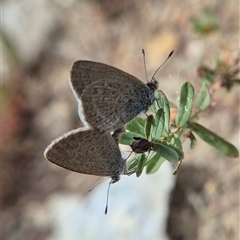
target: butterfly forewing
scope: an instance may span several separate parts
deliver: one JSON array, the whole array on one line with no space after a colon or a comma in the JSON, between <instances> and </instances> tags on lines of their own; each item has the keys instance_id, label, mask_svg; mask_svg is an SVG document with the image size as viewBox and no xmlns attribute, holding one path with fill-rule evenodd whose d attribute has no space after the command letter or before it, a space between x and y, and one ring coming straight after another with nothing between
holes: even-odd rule
<instances>
[{"instance_id":1,"label":"butterfly forewing","mask_svg":"<svg viewBox=\"0 0 240 240\"><path fill-rule=\"evenodd\" d=\"M88 61L78 61L73 64L70 76L70 84L76 98L79 103L79 116L84 123L102 132L115 130L122 127L123 125L131 120L142 111L147 111L148 108L152 103L154 96L154 91L150 90L148 86L135 77L118 69L105 64Z\"/></svg>"},{"instance_id":2,"label":"butterfly forewing","mask_svg":"<svg viewBox=\"0 0 240 240\"><path fill-rule=\"evenodd\" d=\"M122 81L124 79L134 78L138 80L139 81L138 79L131 75L121 70L103 63L96 62L90 61L79 60L79 61L74 62L70 72L70 82L72 89L77 95L79 98L82 94L84 89L90 84L96 81L98 81L104 79L109 79Z\"/></svg>"}]
</instances>

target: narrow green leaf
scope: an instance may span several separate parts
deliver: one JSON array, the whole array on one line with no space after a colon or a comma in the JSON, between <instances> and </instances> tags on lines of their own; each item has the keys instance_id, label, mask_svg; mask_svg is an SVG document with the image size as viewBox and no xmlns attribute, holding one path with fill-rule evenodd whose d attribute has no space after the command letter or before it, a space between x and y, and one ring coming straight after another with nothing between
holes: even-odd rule
<instances>
[{"instance_id":1,"label":"narrow green leaf","mask_svg":"<svg viewBox=\"0 0 240 240\"><path fill-rule=\"evenodd\" d=\"M209 85L213 84L214 80L214 76L211 74L210 73L206 73L206 75L200 78L202 83L204 83L208 85Z\"/></svg>"},{"instance_id":2,"label":"narrow green leaf","mask_svg":"<svg viewBox=\"0 0 240 240\"><path fill-rule=\"evenodd\" d=\"M161 96L161 98L163 102L164 118L165 118L164 125L165 132L168 134L169 132L170 116L170 109L169 102L165 94L161 91L160 90Z\"/></svg>"},{"instance_id":3,"label":"narrow green leaf","mask_svg":"<svg viewBox=\"0 0 240 240\"><path fill-rule=\"evenodd\" d=\"M150 151L147 156L145 164L146 167L147 165L151 160L157 153L153 151ZM159 154L158 157L160 157Z\"/></svg>"},{"instance_id":4,"label":"narrow green leaf","mask_svg":"<svg viewBox=\"0 0 240 240\"><path fill-rule=\"evenodd\" d=\"M171 144L176 147L182 150L182 143L178 135L176 133L171 140Z\"/></svg>"},{"instance_id":5,"label":"narrow green leaf","mask_svg":"<svg viewBox=\"0 0 240 240\"><path fill-rule=\"evenodd\" d=\"M164 129L166 133L169 133L169 129L170 115L170 111L169 102L167 98L163 92L161 91L157 91L155 95L156 100L155 101L153 105L153 110L156 114L159 109L163 109L164 113L165 120L164 123Z\"/></svg>"},{"instance_id":6,"label":"narrow green leaf","mask_svg":"<svg viewBox=\"0 0 240 240\"><path fill-rule=\"evenodd\" d=\"M182 160L184 158L184 154L181 148L179 148L167 142L162 142L161 144L167 147L176 152L178 156L178 160Z\"/></svg>"},{"instance_id":7,"label":"narrow green leaf","mask_svg":"<svg viewBox=\"0 0 240 240\"><path fill-rule=\"evenodd\" d=\"M179 161L179 157L177 152L169 147L162 144L156 143L154 143L153 146L153 151L154 151L167 160L171 162L177 162Z\"/></svg>"},{"instance_id":8,"label":"narrow green leaf","mask_svg":"<svg viewBox=\"0 0 240 240\"><path fill-rule=\"evenodd\" d=\"M188 82L187 82L183 84L181 88L180 99L179 107L178 112L176 119L176 122L177 126L182 127L187 123L191 115L193 101L194 95L194 89L192 85Z\"/></svg>"},{"instance_id":9,"label":"narrow green leaf","mask_svg":"<svg viewBox=\"0 0 240 240\"><path fill-rule=\"evenodd\" d=\"M192 134L192 131L189 136L190 142L190 149L194 149L197 143L196 137Z\"/></svg>"},{"instance_id":10,"label":"narrow green leaf","mask_svg":"<svg viewBox=\"0 0 240 240\"><path fill-rule=\"evenodd\" d=\"M150 159L149 162L147 158L147 160L148 162L146 166L146 173L149 174L156 172L160 167L165 160L164 158L159 155L155 152L151 151L151 152L148 156L148 158ZM149 157L150 156L151 154L151 157Z\"/></svg>"},{"instance_id":11,"label":"narrow green leaf","mask_svg":"<svg viewBox=\"0 0 240 240\"><path fill-rule=\"evenodd\" d=\"M207 85L208 84L203 83L201 87L200 91L197 98L197 108L203 111L209 106L210 102L210 96L209 91Z\"/></svg>"},{"instance_id":12,"label":"narrow green leaf","mask_svg":"<svg viewBox=\"0 0 240 240\"><path fill-rule=\"evenodd\" d=\"M136 171L136 176L138 177L142 174L144 167L146 159L146 156L143 154L139 154L138 157L139 157L139 161Z\"/></svg>"},{"instance_id":13,"label":"narrow green leaf","mask_svg":"<svg viewBox=\"0 0 240 240\"><path fill-rule=\"evenodd\" d=\"M139 163L140 157L141 156L138 156L142 154L137 154L136 155L132 157L129 161L128 160L126 164L127 166L127 172L132 172L130 171L136 170L137 167Z\"/></svg>"},{"instance_id":14,"label":"narrow green leaf","mask_svg":"<svg viewBox=\"0 0 240 240\"><path fill-rule=\"evenodd\" d=\"M159 139L161 138L163 130L164 124L164 113L162 109L160 109L157 112L156 116L155 114L155 126L152 127L152 138L160 140Z\"/></svg>"},{"instance_id":15,"label":"narrow green leaf","mask_svg":"<svg viewBox=\"0 0 240 240\"><path fill-rule=\"evenodd\" d=\"M144 138L145 138L145 121L147 120L139 117L137 117L135 118L126 125L126 129L130 132L138 134L138 136L140 136Z\"/></svg>"},{"instance_id":16,"label":"narrow green leaf","mask_svg":"<svg viewBox=\"0 0 240 240\"><path fill-rule=\"evenodd\" d=\"M146 122L145 123L145 130L146 138L148 139L150 135L151 131L151 128L154 127L155 123L153 115L149 115L147 118Z\"/></svg>"},{"instance_id":17,"label":"narrow green leaf","mask_svg":"<svg viewBox=\"0 0 240 240\"><path fill-rule=\"evenodd\" d=\"M207 129L199 124L194 122L193 121L190 125L190 126L195 133L203 140L215 148L220 152L224 154L229 157L238 157L239 155L237 148L230 143L225 140L211 131Z\"/></svg>"},{"instance_id":18,"label":"narrow green leaf","mask_svg":"<svg viewBox=\"0 0 240 240\"><path fill-rule=\"evenodd\" d=\"M161 99L161 95L160 91L156 91L155 96L155 100L150 108L150 111L151 109L154 113L158 113L157 112L162 106Z\"/></svg>"},{"instance_id":19,"label":"narrow green leaf","mask_svg":"<svg viewBox=\"0 0 240 240\"><path fill-rule=\"evenodd\" d=\"M135 133L130 132L126 132L122 134L120 139L119 142L120 144L127 145L131 145L135 140L134 141L133 137L142 137L142 136Z\"/></svg>"}]
</instances>

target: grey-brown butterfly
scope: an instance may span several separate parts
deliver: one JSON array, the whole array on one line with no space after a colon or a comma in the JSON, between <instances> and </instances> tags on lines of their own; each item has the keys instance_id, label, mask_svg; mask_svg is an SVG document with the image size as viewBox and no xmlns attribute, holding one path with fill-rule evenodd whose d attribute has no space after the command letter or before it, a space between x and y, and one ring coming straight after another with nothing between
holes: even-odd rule
<instances>
[{"instance_id":1,"label":"grey-brown butterfly","mask_svg":"<svg viewBox=\"0 0 240 240\"><path fill-rule=\"evenodd\" d=\"M80 173L93 175L100 176L107 176L112 178L111 184L117 182L120 178L120 174L126 174L126 160L123 159L116 139L112 137L110 133L106 132L100 132L96 130L93 130L87 127L76 129L71 131L54 140L46 149L44 153L45 158L55 164L67 169Z\"/></svg>"},{"instance_id":2,"label":"grey-brown butterfly","mask_svg":"<svg viewBox=\"0 0 240 240\"><path fill-rule=\"evenodd\" d=\"M141 112L146 112L155 99L154 94L158 86L158 82L155 78L155 75L162 65L157 70L149 83L145 84L137 78L123 71L111 66L102 63L90 61L79 60L74 63L70 72L70 85L78 102L79 108L79 117L86 126L90 126L102 132L111 131L122 128L125 124L131 120ZM172 55L173 51L172 51L164 62Z\"/></svg>"}]
</instances>

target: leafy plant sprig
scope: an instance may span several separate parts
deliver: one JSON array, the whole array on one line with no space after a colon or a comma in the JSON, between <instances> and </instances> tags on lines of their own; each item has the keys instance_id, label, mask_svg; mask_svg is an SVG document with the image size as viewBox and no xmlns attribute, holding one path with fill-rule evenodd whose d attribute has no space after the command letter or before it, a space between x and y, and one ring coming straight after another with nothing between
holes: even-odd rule
<instances>
[{"instance_id":1,"label":"leafy plant sprig","mask_svg":"<svg viewBox=\"0 0 240 240\"><path fill-rule=\"evenodd\" d=\"M182 148L182 143L186 138L190 139L190 148L193 149L196 145L197 141L195 135L196 134L204 141L228 157L238 157L238 152L237 148L213 132L196 122L199 114L204 111L210 106L211 98L208 85L211 84L215 84L212 78L214 77L214 71L211 70L212 75L209 77L210 70L205 72L208 77L208 82L202 80L202 85L200 90L196 97L196 101L194 101L195 94L194 87L188 82L184 83L181 88L180 95L180 99L178 108L170 108L170 104L167 98L163 92L159 91L155 94L156 99L150 110L152 114L145 118L137 117L126 125L126 132L121 135L120 143L126 145L130 145L132 149L136 154L131 160L127 162L127 167L129 172L135 172L138 178L142 174L144 167L147 174L153 173L157 171L165 160L177 165L177 166L173 174L176 174L181 164L184 154ZM227 87L223 83L222 87L226 87L229 91L233 84L240 82L235 77L237 70L233 70L232 74L227 74L231 87ZM203 74L201 77L204 80L207 76Z\"/></svg>"}]
</instances>

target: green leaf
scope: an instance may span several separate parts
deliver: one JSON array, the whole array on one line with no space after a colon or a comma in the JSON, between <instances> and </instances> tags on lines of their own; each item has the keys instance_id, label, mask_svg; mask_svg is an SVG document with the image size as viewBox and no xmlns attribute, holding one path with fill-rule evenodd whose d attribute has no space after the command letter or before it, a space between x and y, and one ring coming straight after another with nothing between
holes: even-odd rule
<instances>
[{"instance_id":1,"label":"green leaf","mask_svg":"<svg viewBox=\"0 0 240 240\"><path fill-rule=\"evenodd\" d=\"M163 92L162 91L158 91L157 93L156 91L155 97L156 99L153 105L154 112L157 113L157 112L160 108L163 109L164 113L165 120L164 123L164 129L167 134L169 133L169 129L170 115L170 111L169 102L167 98Z\"/></svg>"},{"instance_id":2,"label":"green leaf","mask_svg":"<svg viewBox=\"0 0 240 240\"><path fill-rule=\"evenodd\" d=\"M156 116L155 117L155 126L152 127L152 138L160 140L159 139L161 138L163 130L164 124L164 113L162 109L159 109L157 112Z\"/></svg>"},{"instance_id":3,"label":"green leaf","mask_svg":"<svg viewBox=\"0 0 240 240\"><path fill-rule=\"evenodd\" d=\"M165 131L168 135L169 131L170 117L170 109L169 102L167 98L163 92L161 90L160 94L161 92L161 98L163 102L164 118L165 116L164 127Z\"/></svg>"},{"instance_id":4,"label":"green leaf","mask_svg":"<svg viewBox=\"0 0 240 240\"><path fill-rule=\"evenodd\" d=\"M180 148L173 145L167 142L162 142L161 144L171 149L176 152L178 156L178 160L182 160L184 158L184 154L181 147L183 146L180 147Z\"/></svg>"},{"instance_id":5,"label":"green leaf","mask_svg":"<svg viewBox=\"0 0 240 240\"><path fill-rule=\"evenodd\" d=\"M156 92L155 95L155 100L152 105L149 109L149 110L155 112L153 113L157 113L157 112L159 109L160 108L158 104L158 100L157 95L158 97L158 92Z\"/></svg>"},{"instance_id":6,"label":"green leaf","mask_svg":"<svg viewBox=\"0 0 240 240\"><path fill-rule=\"evenodd\" d=\"M215 148L220 152L224 154L229 157L238 157L239 155L237 148L230 143L226 141L222 138L211 131L207 129L199 124L194 122L193 121L190 125L190 126L195 133L203 140Z\"/></svg>"},{"instance_id":7,"label":"green leaf","mask_svg":"<svg viewBox=\"0 0 240 240\"><path fill-rule=\"evenodd\" d=\"M151 151L147 158L147 161L145 162L148 162L146 166L146 173L149 174L156 172L160 167L165 160L164 158L160 156L155 152Z\"/></svg>"},{"instance_id":8,"label":"green leaf","mask_svg":"<svg viewBox=\"0 0 240 240\"><path fill-rule=\"evenodd\" d=\"M162 105L161 100L161 96L160 91L156 91L155 94L155 99L151 107L150 106L150 110L154 112L154 113L158 113L157 112L161 107Z\"/></svg>"},{"instance_id":9,"label":"green leaf","mask_svg":"<svg viewBox=\"0 0 240 240\"><path fill-rule=\"evenodd\" d=\"M145 125L146 119L140 118L141 117L137 117L135 118L126 125L126 129L130 132L135 133L139 136L143 137L143 138L147 137L145 135Z\"/></svg>"},{"instance_id":10,"label":"green leaf","mask_svg":"<svg viewBox=\"0 0 240 240\"><path fill-rule=\"evenodd\" d=\"M177 126L181 127L185 126L189 119L191 115L193 101L194 95L194 89L192 85L188 82L187 82L183 84L181 88L180 99L179 107L178 112L176 119L176 122Z\"/></svg>"},{"instance_id":11,"label":"green leaf","mask_svg":"<svg viewBox=\"0 0 240 240\"><path fill-rule=\"evenodd\" d=\"M202 77L200 79L202 84L203 83L209 85L213 84L214 82L214 76L212 74L208 73L207 73Z\"/></svg>"},{"instance_id":12,"label":"green leaf","mask_svg":"<svg viewBox=\"0 0 240 240\"><path fill-rule=\"evenodd\" d=\"M135 140L134 141L133 137L142 137L142 136L135 133L130 132L126 132L122 134L120 139L119 142L120 144L127 145L131 145Z\"/></svg>"},{"instance_id":13,"label":"green leaf","mask_svg":"<svg viewBox=\"0 0 240 240\"><path fill-rule=\"evenodd\" d=\"M151 128L155 125L155 123L153 115L149 115L147 118L146 122L145 123L145 133L147 140L149 137L151 132Z\"/></svg>"},{"instance_id":14,"label":"green leaf","mask_svg":"<svg viewBox=\"0 0 240 240\"><path fill-rule=\"evenodd\" d=\"M208 88L206 84L204 82L201 87L200 91L197 98L197 108L203 111L209 106L210 102L210 96Z\"/></svg>"},{"instance_id":15,"label":"green leaf","mask_svg":"<svg viewBox=\"0 0 240 240\"><path fill-rule=\"evenodd\" d=\"M137 167L139 163L140 157L139 155L143 155L141 154L136 154L136 155L132 157L129 161L126 162L127 168L127 172L130 172L136 170Z\"/></svg>"},{"instance_id":16,"label":"green leaf","mask_svg":"<svg viewBox=\"0 0 240 240\"><path fill-rule=\"evenodd\" d=\"M155 98L156 98L155 102L157 106L157 110L156 113L161 107L163 110L164 106L164 102L163 93L162 91L157 91L155 94Z\"/></svg>"},{"instance_id":17,"label":"green leaf","mask_svg":"<svg viewBox=\"0 0 240 240\"><path fill-rule=\"evenodd\" d=\"M178 135L176 133L171 140L171 144L178 148L182 150L182 143Z\"/></svg>"},{"instance_id":18,"label":"green leaf","mask_svg":"<svg viewBox=\"0 0 240 240\"><path fill-rule=\"evenodd\" d=\"M190 149L194 149L197 143L196 137L191 133L193 132L190 132L189 136L188 136L190 140Z\"/></svg>"},{"instance_id":19,"label":"green leaf","mask_svg":"<svg viewBox=\"0 0 240 240\"><path fill-rule=\"evenodd\" d=\"M136 171L136 176L139 177L142 173L145 165L146 157L144 154L139 154L138 156L139 160L138 165Z\"/></svg>"},{"instance_id":20,"label":"green leaf","mask_svg":"<svg viewBox=\"0 0 240 240\"><path fill-rule=\"evenodd\" d=\"M164 158L165 159L171 162L177 162L179 161L179 157L177 152L169 147L159 143L154 143L153 146L153 151L154 151Z\"/></svg>"}]
</instances>

